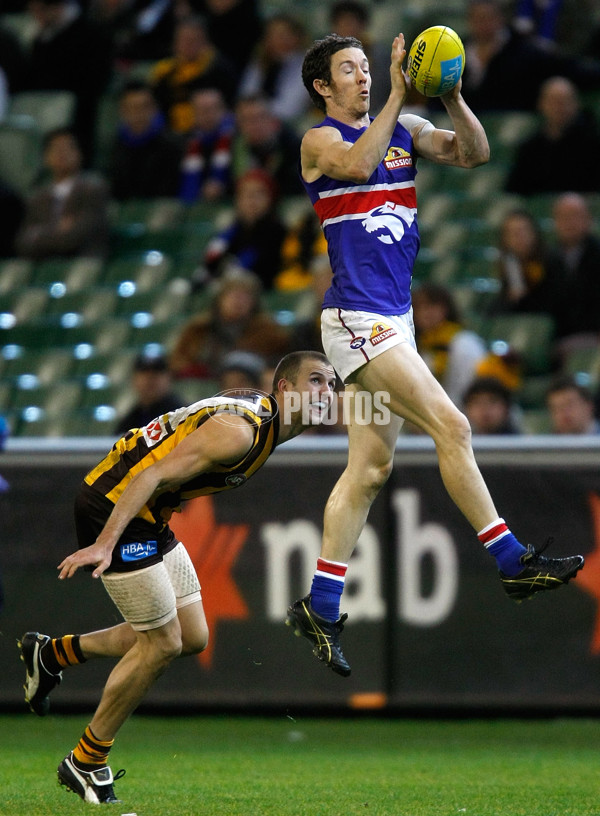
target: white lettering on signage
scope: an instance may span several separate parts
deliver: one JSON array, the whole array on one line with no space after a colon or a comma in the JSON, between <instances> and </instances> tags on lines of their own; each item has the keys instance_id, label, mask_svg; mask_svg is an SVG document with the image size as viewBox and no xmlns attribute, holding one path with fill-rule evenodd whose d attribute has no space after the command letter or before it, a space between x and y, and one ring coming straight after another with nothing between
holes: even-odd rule
<instances>
[{"instance_id":1,"label":"white lettering on signage","mask_svg":"<svg viewBox=\"0 0 600 816\"><path fill-rule=\"evenodd\" d=\"M410 489L394 491L391 502L397 519L398 595L398 618L409 624L422 627L438 625L448 617L455 603L458 590L458 559L451 534L442 525L435 523L419 524L419 492ZM321 530L312 522L302 518L285 523L270 522L261 526L261 538L266 554L265 596L266 618L272 621L281 621L285 616L287 607L295 600L294 587L301 586L308 593L321 546ZM349 614L353 622L383 620L386 610L382 587L382 575L386 567L380 543L374 529L366 524L350 561L341 608ZM422 578L426 557L432 566L432 587L423 593Z\"/></svg>"},{"instance_id":2,"label":"white lettering on signage","mask_svg":"<svg viewBox=\"0 0 600 816\"><path fill-rule=\"evenodd\" d=\"M401 619L416 626L435 626L448 617L456 600L458 588L458 561L452 538L444 527L436 523L419 524L419 496L415 490L397 490L392 497L392 503L397 519L397 547L399 567L398 583L399 611ZM432 589L427 596L422 595L421 579L423 560L427 555L432 560L434 577Z\"/></svg>"},{"instance_id":3,"label":"white lettering on signage","mask_svg":"<svg viewBox=\"0 0 600 816\"><path fill-rule=\"evenodd\" d=\"M269 620L280 621L285 615L287 607L295 600L292 590L292 562L299 567L299 574L294 576L294 585L300 584L308 593L321 547L321 532L314 523L304 520L295 520L286 524L268 523L262 526L261 537L266 550L266 615ZM343 600L343 609L356 620L375 621L383 619L386 611L381 589L380 547L376 534L368 524L360 537L352 558L352 566L348 573Z\"/></svg>"}]
</instances>

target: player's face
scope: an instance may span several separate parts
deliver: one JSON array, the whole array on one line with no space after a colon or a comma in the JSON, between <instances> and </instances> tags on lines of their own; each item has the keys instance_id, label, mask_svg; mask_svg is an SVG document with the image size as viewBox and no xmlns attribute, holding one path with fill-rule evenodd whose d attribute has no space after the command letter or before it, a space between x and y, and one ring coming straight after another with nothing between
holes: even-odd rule
<instances>
[{"instance_id":1,"label":"player's face","mask_svg":"<svg viewBox=\"0 0 600 816\"><path fill-rule=\"evenodd\" d=\"M327 95L328 113L338 109L358 118L363 116L369 111L371 79L368 61L362 50L357 48L348 48L336 52L331 59L331 81L329 85L323 87Z\"/></svg>"},{"instance_id":2,"label":"player's face","mask_svg":"<svg viewBox=\"0 0 600 816\"><path fill-rule=\"evenodd\" d=\"M333 401L336 382L336 376L332 367L316 359L306 359L301 365L296 380L291 389L302 396L302 406L297 413L303 413L309 424L314 425L320 424L327 414Z\"/></svg>"}]
</instances>

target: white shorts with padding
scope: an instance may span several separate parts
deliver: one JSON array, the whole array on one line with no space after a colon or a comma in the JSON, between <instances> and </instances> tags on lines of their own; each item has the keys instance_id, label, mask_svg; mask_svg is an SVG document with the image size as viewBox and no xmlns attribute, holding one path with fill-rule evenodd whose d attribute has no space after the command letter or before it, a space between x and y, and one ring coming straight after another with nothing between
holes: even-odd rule
<instances>
[{"instance_id":1,"label":"white shorts with padding","mask_svg":"<svg viewBox=\"0 0 600 816\"><path fill-rule=\"evenodd\" d=\"M135 630L142 631L159 628L175 617L178 609L201 600L201 588L192 562L183 544L179 542L173 550L165 554L162 562L136 571L124 573L109 573L102 576L104 587L124 618Z\"/></svg>"}]
</instances>

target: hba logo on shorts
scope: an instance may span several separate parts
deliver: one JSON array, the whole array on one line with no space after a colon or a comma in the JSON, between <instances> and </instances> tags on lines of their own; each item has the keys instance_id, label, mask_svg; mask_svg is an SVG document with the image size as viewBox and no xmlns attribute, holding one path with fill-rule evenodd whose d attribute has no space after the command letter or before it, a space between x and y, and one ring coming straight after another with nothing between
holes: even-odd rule
<instances>
[{"instance_id":1,"label":"hba logo on shorts","mask_svg":"<svg viewBox=\"0 0 600 816\"><path fill-rule=\"evenodd\" d=\"M120 548L121 557L124 562L132 562L142 560L158 553L157 541L148 541L146 542L141 542L122 544Z\"/></svg>"},{"instance_id":2,"label":"hba logo on shorts","mask_svg":"<svg viewBox=\"0 0 600 816\"><path fill-rule=\"evenodd\" d=\"M397 334L396 330L384 323L380 322L373 324L370 337L370 341L374 346Z\"/></svg>"}]
</instances>

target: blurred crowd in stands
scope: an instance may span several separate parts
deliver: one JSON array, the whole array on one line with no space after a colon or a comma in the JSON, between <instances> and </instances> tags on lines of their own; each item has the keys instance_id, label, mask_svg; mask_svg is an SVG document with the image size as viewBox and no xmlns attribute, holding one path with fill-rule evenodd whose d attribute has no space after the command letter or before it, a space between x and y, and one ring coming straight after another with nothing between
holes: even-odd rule
<instances>
[{"instance_id":1,"label":"blurred crowd in stands","mask_svg":"<svg viewBox=\"0 0 600 816\"><path fill-rule=\"evenodd\" d=\"M221 389L268 388L274 361L291 349L312 347L320 350L319 303L331 277L323 235L304 197L298 174L299 144L304 131L319 119L300 80L303 55L312 39L332 31L361 38L370 60L373 79L371 114L376 114L387 98L393 19L384 33L371 22L385 7L392 17L404 3L360 0L293 4L251 0L7 0L0 14L0 127L11 122L12 104L24 94L43 91L70 91L74 101L71 121L43 133L39 176L24 190L11 185L0 175L0 259L21 258L38 262L54 258L95 257L105 261L115 256L112 208L136 200L175 199L184 209L200 205L228 217L214 217L204 251L188 276L189 294L207 294L199 313L184 317L172 347L136 357L131 373L132 408L114 427L121 431L179 403L178 384L195 379L212 381ZM526 432L520 400L526 378L538 373L538 405L545 417L538 429L558 433L598 433L596 389L600 380L600 240L594 196L600 196L600 12L592 0L468 0L451 6L467 51L462 95L481 117L520 112L535 115L535 127L524 130L501 173L496 193L512 202L494 226L494 290L476 314L464 314L451 282L419 278L414 284L414 315L419 349L454 401L466 411L475 433L513 434ZM485 325L495 317L544 315L552 327L547 369L528 370L528 346L492 344ZM264 304L265 293L298 293L293 320L282 321ZM420 3L405 1L414 10L408 40L427 24L444 23L444 13L419 14ZM407 110L428 117L440 116L441 106L411 91ZM543 196L550 200L543 219L531 205Z\"/></svg>"}]
</instances>

